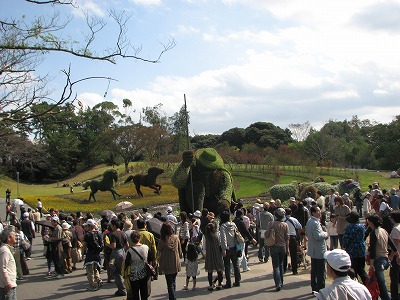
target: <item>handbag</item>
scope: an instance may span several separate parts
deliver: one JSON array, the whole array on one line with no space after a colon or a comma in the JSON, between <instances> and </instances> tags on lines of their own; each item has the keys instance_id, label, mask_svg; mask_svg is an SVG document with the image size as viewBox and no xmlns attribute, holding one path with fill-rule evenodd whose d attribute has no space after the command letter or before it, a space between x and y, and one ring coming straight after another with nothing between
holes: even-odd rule
<instances>
[{"instance_id":1,"label":"handbag","mask_svg":"<svg viewBox=\"0 0 400 300\"><path fill-rule=\"evenodd\" d=\"M270 247L275 245L275 229L273 227L273 222L272 222L269 224L271 228L270 229L270 235L268 237L264 236L265 244L266 246Z\"/></svg>"},{"instance_id":2,"label":"handbag","mask_svg":"<svg viewBox=\"0 0 400 300\"><path fill-rule=\"evenodd\" d=\"M372 297L373 300L377 300L380 293L379 286L376 279L375 271L374 271L370 269L368 275L368 276L364 284L370 293Z\"/></svg>"},{"instance_id":3,"label":"handbag","mask_svg":"<svg viewBox=\"0 0 400 300\"><path fill-rule=\"evenodd\" d=\"M239 231L237 227L235 227L235 242L236 244L245 243L245 239L244 238Z\"/></svg>"},{"instance_id":4,"label":"handbag","mask_svg":"<svg viewBox=\"0 0 400 300\"><path fill-rule=\"evenodd\" d=\"M24 240L21 241L21 245L24 251L26 251L30 249L31 245L29 241L24 239Z\"/></svg>"},{"instance_id":5,"label":"handbag","mask_svg":"<svg viewBox=\"0 0 400 300\"><path fill-rule=\"evenodd\" d=\"M131 248L139 257L141 259L144 261L147 275L147 277L152 277L156 275L157 273L154 267L145 260L143 258L138 252L137 250L132 247Z\"/></svg>"}]
</instances>

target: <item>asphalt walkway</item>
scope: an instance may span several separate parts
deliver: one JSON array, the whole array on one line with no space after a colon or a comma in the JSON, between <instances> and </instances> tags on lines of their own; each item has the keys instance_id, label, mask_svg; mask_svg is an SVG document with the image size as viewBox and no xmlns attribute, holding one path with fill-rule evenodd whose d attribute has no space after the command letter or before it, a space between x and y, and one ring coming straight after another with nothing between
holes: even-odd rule
<instances>
[{"instance_id":1,"label":"asphalt walkway","mask_svg":"<svg viewBox=\"0 0 400 300\"><path fill-rule=\"evenodd\" d=\"M212 297L212 299L295 299L303 300L316 298L311 293L309 278L309 266L306 270L299 268L299 275L292 275L290 271L284 275L284 286L280 292L276 292L272 275L272 262L264 263L258 262L256 248L249 246L250 259L249 263L250 271L241 274L242 278L241 286L219 291L208 291L207 274L204 269L204 260L200 260L200 273L197 277L197 288L194 292L190 289L186 291L182 289L186 279L184 266L177 278L177 289L176 293L177 299L204 299L204 297ZM105 283L101 289L94 292L86 291L88 283L82 263L77 265L78 269L70 274L66 274L63 279L53 279L46 276L47 271L46 260L43 255L43 244L40 236L33 240L32 258L28 263L30 274L25 276L23 280L18 281L17 293L18 299L26 300L33 299L106 299L112 298L117 299L124 299L124 297L114 297L113 295L116 290L115 283ZM150 299L163 300L168 298L166 283L164 276L160 276L158 280L152 282L152 294ZM5 199L0 199L0 216L4 221L5 215ZM103 271L101 276L105 282L106 275ZM193 285L190 281L189 288Z\"/></svg>"}]
</instances>

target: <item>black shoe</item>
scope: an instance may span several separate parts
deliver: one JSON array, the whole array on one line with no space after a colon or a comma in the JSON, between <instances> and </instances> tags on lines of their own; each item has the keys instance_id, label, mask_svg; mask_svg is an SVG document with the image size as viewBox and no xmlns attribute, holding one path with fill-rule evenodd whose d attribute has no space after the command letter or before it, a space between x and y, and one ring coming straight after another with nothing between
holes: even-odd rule
<instances>
[{"instance_id":1,"label":"black shoe","mask_svg":"<svg viewBox=\"0 0 400 300\"><path fill-rule=\"evenodd\" d=\"M114 296L126 296L126 293L118 291L117 290L114 294Z\"/></svg>"},{"instance_id":2,"label":"black shoe","mask_svg":"<svg viewBox=\"0 0 400 300\"><path fill-rule=\"evenodd\" d=\"M278 291L278 293L281 289L281 286L277 286L279 287L276 287L276 291Z\"/></svg>"},{"instance_id":3,"label":"black shoe","mask_svg":"<svg viewBox=\"0 0 400 300\"><path fill-rule=\"evenodd\" d=\"M238 283L234 282L233 285L233 287L239 287L240 286L240 282Z\"/></svg>"},{"instance_id":4,"label":"black shoe","mask_svg":"<svg viewBox=\"0 0 400 300\"><path fill-rule=\"evenodd\" d=\"M293 275L298 275L298 272L296 271L297 272L293 272Z\"/></svg>"},{"instance_id":5,"label":"black shoe","mask_svg":"<svg viewBox=\"0 0 400 300\"><path fill-rule=\"evenodd\" d=\"M233 287L230 285L226 284L222 286L223 289L227 289Z\"/></svg>"}]
</instances>

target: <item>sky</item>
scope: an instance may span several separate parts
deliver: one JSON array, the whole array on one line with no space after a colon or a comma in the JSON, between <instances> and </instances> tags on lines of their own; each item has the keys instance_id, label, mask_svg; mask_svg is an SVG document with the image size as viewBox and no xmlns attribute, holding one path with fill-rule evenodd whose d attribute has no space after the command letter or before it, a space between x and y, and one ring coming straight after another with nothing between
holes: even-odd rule
<instances>
[{"instance_id":1,"label":"sky","mask_svg":"<svg viewBox=\"0 0 400 300\"><path fill-rule=\"evenodd\" d=\"M173 38L177 45L162 56L159 63L153 64L127 59L118 59L116 64L90 61L63 54L49 54L37 71L49 73L54 80L49 84L55 93L62 88L63 80L61 71L71 65L73 80L88 76L112 77L116 81L98 80L85 81L76 88L77 98L85 105L92 106L103 101L111 101L122 107L122 99L127 98L134 103L130 112L134 121L138 121L142 108L162 103L162 109L170 117L182 107L185 93L189 113L191 134L220 134L234 127L245 128L256 122L270 122L285 129L291 124L308 122L317 129L330 120L342 121L356 115L361 119L368 119L381 123L389 123L400 111L400 1L355 0L168 0L77 0L79 8L61 7L61 16L70 16L71 20L66 36L78 37L85 28L84 12L109 20L108 8L130 14L127 36L133 44L142 48L140 55L146 58L156 58L162 49L162 44ZM29 4L22 0L1 1L0 16L25 16L29 18L40 15L50 15L52 8ZM95 43L98 50L111 46L117 33L110 28Z\"/></svg>"}]
</instances>

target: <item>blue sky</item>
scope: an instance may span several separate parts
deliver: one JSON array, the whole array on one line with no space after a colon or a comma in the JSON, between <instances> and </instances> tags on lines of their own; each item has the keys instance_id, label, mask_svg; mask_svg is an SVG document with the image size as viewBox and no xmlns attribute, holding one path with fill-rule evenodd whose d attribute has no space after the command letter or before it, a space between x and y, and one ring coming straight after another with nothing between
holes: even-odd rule
<instances>
[{"instance_id":1,"label":"blue sky","mask_svg":"<svg viewBox=\"0 0 400 300\"><path fill-rule=\"evenodd\" d=\"M103 98L109 82L101 80L86 82L77 87L78 99L86 105L91 106L105 100L114 102L122 107L122 99L129 98L133 103L132 117L137 121L142 108L162 103L167 115L171 115L183 105L183 94L186 94L191 121L190 130L192 134L221 133L233 127L246 127L257 121L271 122L283 128L292 123L310 122L312 126L319 128L329 120L349 120L353 115L383 123L390 122L400 111L400 25L400 5L399 1L355 0L182 0L171 1L157 0L78 0L79 9L61 8L62 15L70 15L72 19L67 33L76 38L84 27L83 11L108 19L107 7L133 14L129 21L128 36L133 44L142 46L141 56L155 58L162 49L160 43L166 43L172 36L178 45L163 55L159 64L150 64L132 60L119 59L116 65L100 62L88 61L62 54L49 54L37 72L48 72L54 79L50 85L57 92L62 86L62 77L60 71L71 65L73 78L77 79L86 76L109 76L119 81L110 83L108 94ZM1 1L1 15L30 17L41 14L50 14L53 9L25 3L21 0ZM104 46L110 43L115 34L111 29L98 42Z\"/></svg>"}]
</instances>

